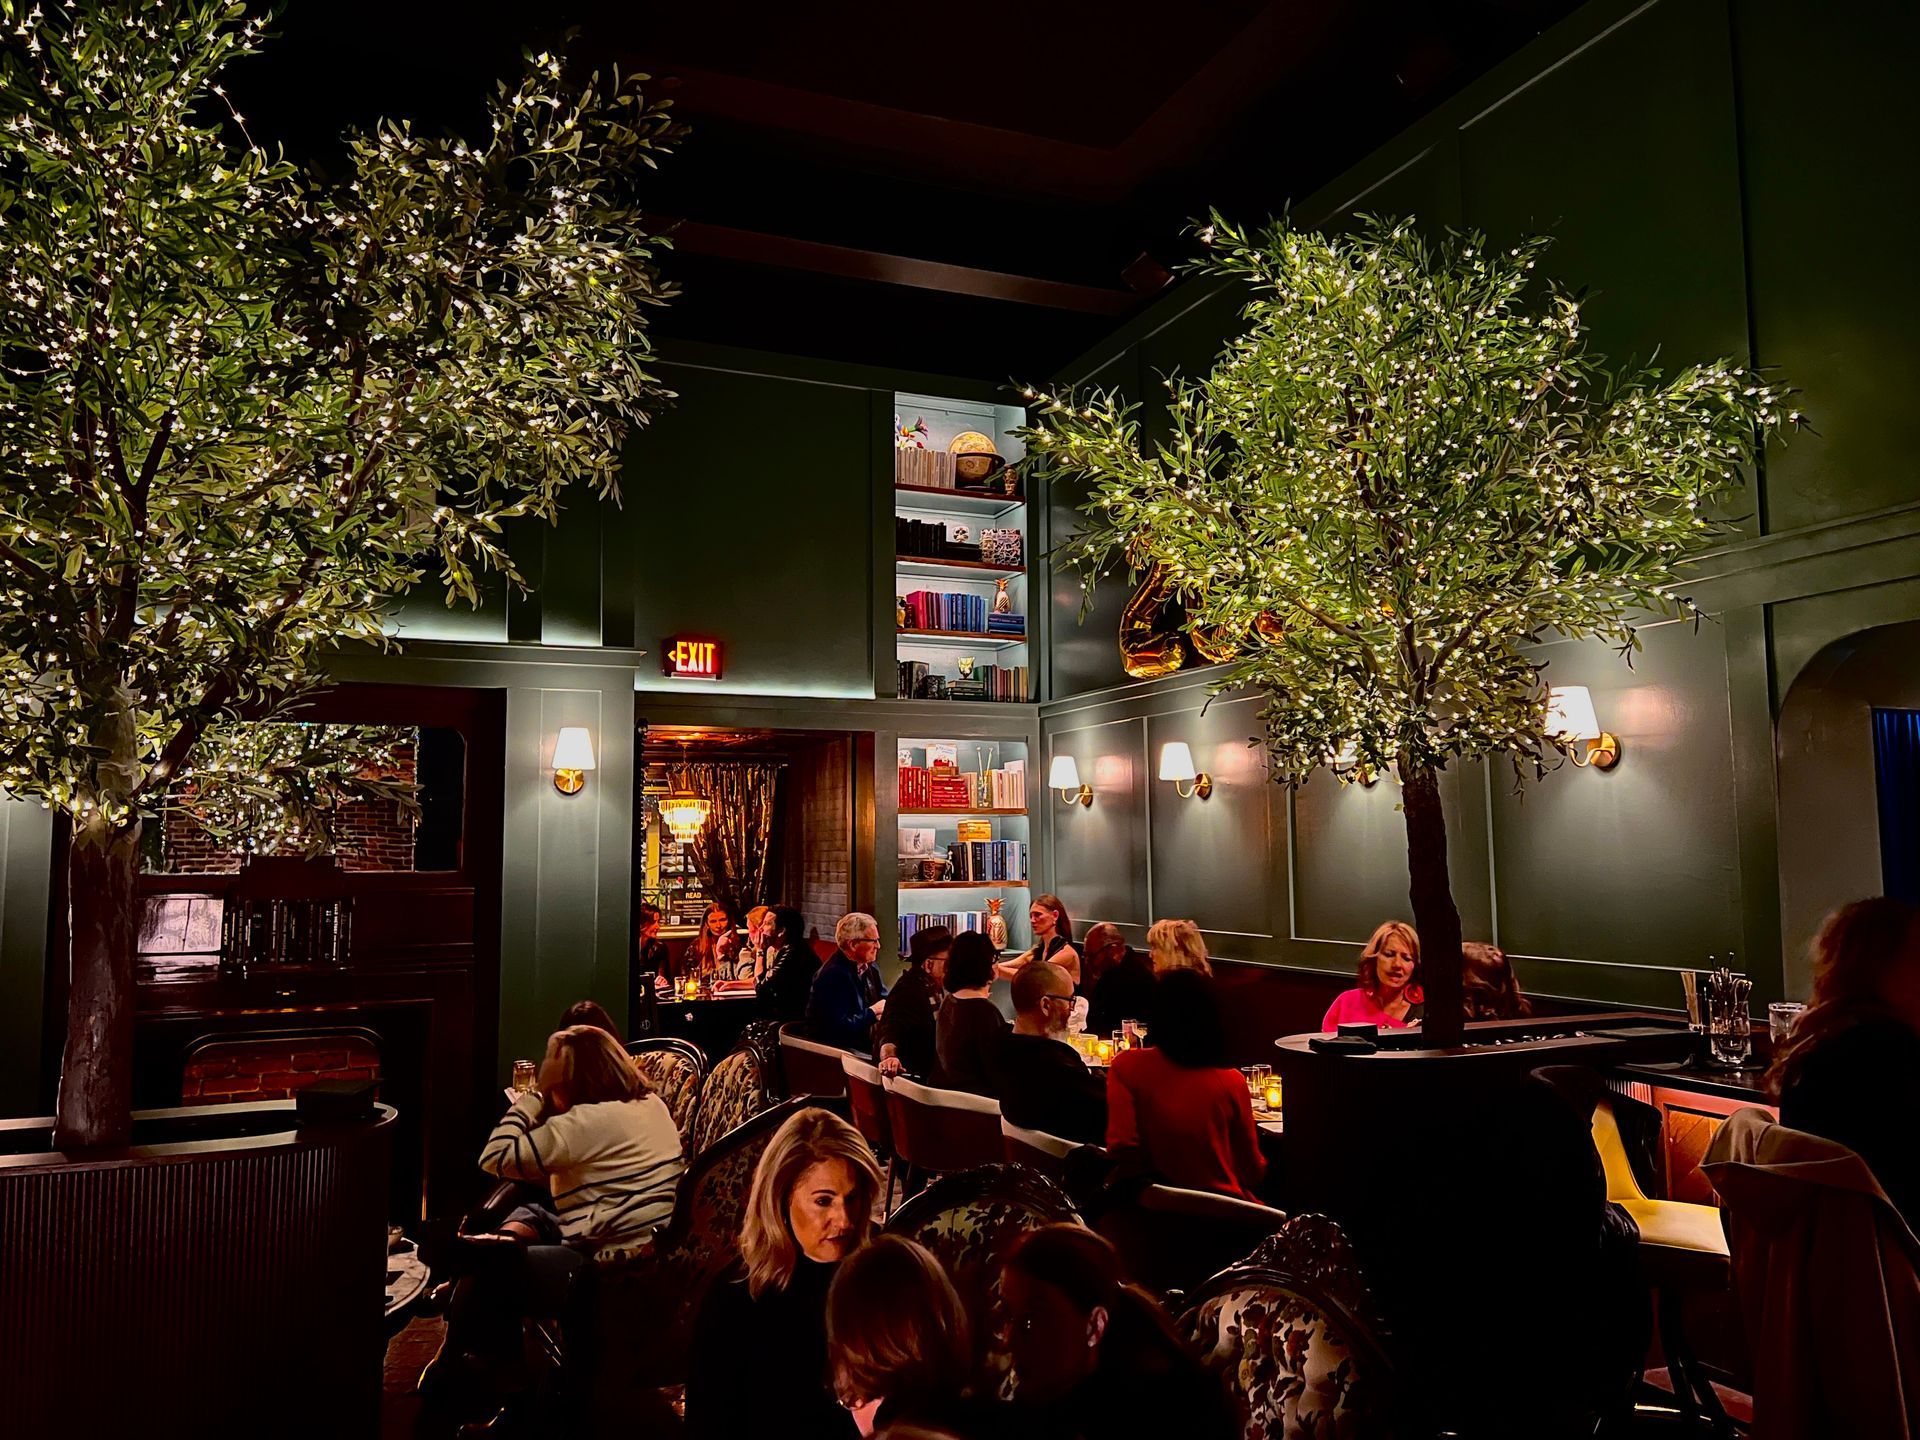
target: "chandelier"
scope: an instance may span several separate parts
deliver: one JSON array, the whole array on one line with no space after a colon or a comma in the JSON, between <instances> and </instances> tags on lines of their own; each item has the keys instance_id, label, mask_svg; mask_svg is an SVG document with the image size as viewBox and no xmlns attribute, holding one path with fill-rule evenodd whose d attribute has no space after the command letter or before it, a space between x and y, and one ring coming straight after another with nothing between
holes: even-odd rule
<instances>
[{"instance_id":1,"label":"chandelier","mask_svg":"<svg viewBox=\"0 0 1920 1440\"><path fill-rule=\"evenodd\" d=\"M667 795L658 802L659 816L679 845L688 845L696 838L704 827L711 811L710 801L692 789L685 766L685 747L683 743L683 764L679 782L671 784Z\"/></svg>"}]
</instances>

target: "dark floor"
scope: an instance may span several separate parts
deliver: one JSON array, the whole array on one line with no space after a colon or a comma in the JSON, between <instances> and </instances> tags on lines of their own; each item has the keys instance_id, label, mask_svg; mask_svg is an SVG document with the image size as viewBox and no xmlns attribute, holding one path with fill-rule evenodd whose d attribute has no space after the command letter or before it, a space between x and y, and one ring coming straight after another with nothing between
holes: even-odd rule
<instances>
[{"instance_id":1,"label":"dark floor","mask_svg":"<svg viewBox=\"0 0 1920 1440\"><path fill-rule=\"evenodd\" d=\"M411 1320L392 1337L387 1350L384 1373L381 1440L407 1440L411 1433L418 1404L413 1392L419 1374L439 1346L445 1323L438 1315L420 1315Z\"/></svg>"}]
</instances>

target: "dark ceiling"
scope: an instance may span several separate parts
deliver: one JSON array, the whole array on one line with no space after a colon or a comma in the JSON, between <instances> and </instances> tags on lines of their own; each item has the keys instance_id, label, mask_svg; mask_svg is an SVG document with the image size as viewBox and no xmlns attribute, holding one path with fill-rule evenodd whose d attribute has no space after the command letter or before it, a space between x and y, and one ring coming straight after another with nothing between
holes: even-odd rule
<instances>
[{"instance_id":1,"label":"dark ceiling","mask_svg":"<svg viewBox=\"0 0 1920 1440\"><path fill-rule=\"evenodd\" d=\"M681 222L667 268L685 291L658 322L663 335L1000 380L1050 374L1140 306L1169 267L1190 253L1184 223L1209 205L1254 220L1308 194L1575 7L1577 0L1188 0L1184 3L930 4L621 4L606 0L286 0L268 52L236 68L231 82L257 136L324 164L342 128L384 115L474 133L486 91L517 68L522 47L548 48L578 26L568 52L579 65L644 69L669 88L693 133L649 185L648 210Z\"/></svg>"}]
</instances>

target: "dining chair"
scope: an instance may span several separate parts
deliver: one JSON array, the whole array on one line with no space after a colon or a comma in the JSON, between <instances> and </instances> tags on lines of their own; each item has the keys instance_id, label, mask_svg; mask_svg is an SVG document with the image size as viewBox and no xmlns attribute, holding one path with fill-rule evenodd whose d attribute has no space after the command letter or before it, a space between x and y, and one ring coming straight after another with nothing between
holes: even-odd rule
<instances>
[{"instance_id":1,"label":"dining chair","mask_svg":"<svg viewBox=\"0 0 1920 1440\"><path fill-rule=\"evenodd\" d=\"M1394 1372L1380 1324L1354 1252L1339 1226L1323 1214L1292 1218L1260 1242L1248 1256L1199 1285L1176 1327L1195 1354L1232 1389L1245 1414L1244 1440L1382 1440L1400 1433Z\"/></svg>"},{"instance_id":2,"label":"dining chair","mask_svg":"<svg viewBox=\"0 0 1920 1440\"><path fill-rule=\"evenodd\" d=\"M895 1178L895 1155L885 1096L884 1078L876 1066L855 1056L850 1052L841 1052L841 1060L852 1121L876 1156L885 1160L887 1170L883 1214L892 1214Z\"/></svg>"},{"instance_id":3,"label":"dining chair","mask_svg":"<svg viewBox=\"0 0 1920 1440\"><path fill-rule=\"evenodd\" d=\"M774 1103L769 1076L761 1050L743 1042L716 1063L701 1086L686 1145L689 1161L695 1160L715 1142Z\"/></svg>"},{"instance_id":4,"label":"dining chair","mask_svg":"<svg viewBox=\"0 0 1920 1440\"><path fill-rule=\"evenodd\" d=\"M1064 1181L1067 1157L1080 1148L1080 1143L1041 1131L1017 1126L1003 1116L1000 1123L1005 1161L1027 1165L1057 1182Z\"/></svg>"},{"instance_id":5,"label":"dining chair","mask_svg":"<svg viewBox=\"0 0 1920 1440\"><path fill-rule=\"evenodd\" d=\"M677 1037L653 1037L631 1042L626 1047L646 1082L666 1105L681 1133L683 1148L690 1140L694 1113L707 1068L707 1059L696 1044Z\"/></svg>"},{"instance_id":6,"label":"dining chair","mask_svg":"<svg viewBox=\"0 0 1920 1440\"><path fill-rule=\"evenodd\" d=\"M802 1022L788 1022L779 1028L780 1067L787 1095L807 1095L817 1103L829 1103L845 1099L847 1095L846 1075L841 1066L841 1057L850 1052L806 1038L802 1033Z\"/></svg>"},{"instance_id":7,"label":"dining chair","mask_svg":"<svg viewBox=\"0 0 1920 1440\"><path fill-rule=\"evenodd\" d=\"M999 1101L965 1092L934 1088L900 1077L886 1077L884 1082L890 1126L896 1155L909 1167L909 1182L914 1171L925 1174L946 1174L1003 1162L1004 1154Z\"/></svg>"}]
</instances>

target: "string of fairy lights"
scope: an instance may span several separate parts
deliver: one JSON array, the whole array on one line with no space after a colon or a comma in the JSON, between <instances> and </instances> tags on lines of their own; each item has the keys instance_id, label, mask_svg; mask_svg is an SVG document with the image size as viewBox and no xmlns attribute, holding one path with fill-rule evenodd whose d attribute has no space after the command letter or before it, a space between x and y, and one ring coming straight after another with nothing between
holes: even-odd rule
<instances>
[{"instance_id":1,"label":"string of fairy lights","mask_svg":"<svg viewBox=\"0 0 1920 1440\"><path fill-rule=\"evenodd\" d=\"M261 747L237 740L237 718L275 715L316 684L321 653L346 643L388 644L390 602L429 577L455 602L477 603L488 572L517 579L505 533L521 517L554 518L567 485L614 494L623 439L668 397L648 368L650 309L670 298L631 186L681 134L669 111L628 80L570 84L558 56L542 54L490 100L487 138L474 144L389 123L350 138L346 176L329 185L259 148L219 78L266 40L265 20L226 0L137 7L91 0L51 8L0 0L0 790L114 828L156 811L188 773L228 775ZM265 786L288 768L254 766L248 784Z\"/></svg>"},{"instance_id":2,"label":"string of fairy lights","mask_svg":"<svg viewBox=\"0 0 1920 1440\"><path fill-rule=\"evenodd\" d=\"M1029 391L1028 450L1088 487L1082 528L1064 552L1093 579L1119 565L1167 567L1191 624L1234 651L1220 689L1251 686L1266 694L1265 743L1276 775L1298 781L1324 765L1351 776L1500 753L1538 769L1562 742L1545 733L1547 686L1527 648L1550 633L1633 648L1637 621L1687 607L1677 590L1684 560L1725 533L1743 485L1742 468L1773 433L1801 422L1786 390L1724 360L1665 375L1650 367L1616 374L1590 346L1576 297L1536 279L1545 237L1494 250L1471 233L1429 242L1408 223L1366 219L1349 235L1321 236L1277 222L1251 232L1216 217L1200 231L1207 252L1196 268L1245 288L1244 326L1205 376L1167 378L1164 418L1149 435L1140 409L1113 392Z\"/></svg>"}]
</instances>

